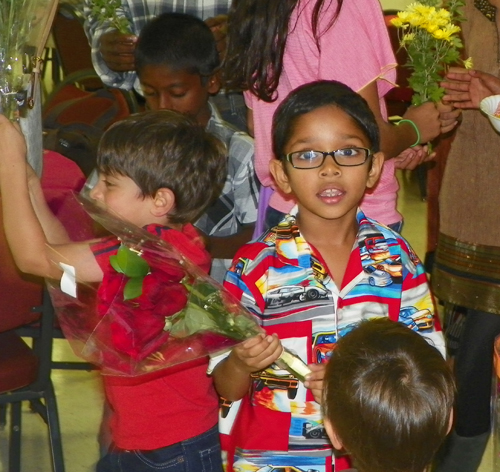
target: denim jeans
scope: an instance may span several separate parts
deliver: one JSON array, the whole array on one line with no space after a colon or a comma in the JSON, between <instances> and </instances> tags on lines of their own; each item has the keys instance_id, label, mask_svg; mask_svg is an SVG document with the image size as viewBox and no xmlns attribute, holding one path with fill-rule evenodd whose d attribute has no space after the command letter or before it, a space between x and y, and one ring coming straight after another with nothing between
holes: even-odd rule
<instances>
[{"instance_id":1,"label":"denim jeans","mask_svg":"<svg viewBox=\"0 0 500 472\"><path fill-rule=\"evenodd\" d=\"M401 233L403 226L404 222L402 219L401 221L394 223L388 225L389 228L398 233Z\"/></svg>"},{"instance_id":2,"label":"denim jeans","mask_svg":"<svg viewBox=\"0 0 500 472\"><path fill-rule=\"evenodd\" d=\"M281 212L277 210L272 207L268 206L265 215L264 230L266 230L278 225L281 220L286 216L286 213Z\"/></svg>"},{"instance_id":3,"label":"denim jeans","mask_svg":"<svg viewBox=\"0 0 500 472\"><path fill-rule=\"evenodd\" d=\"M206 432L193 438L162 448L149 451L132 450L126 451L111 448L107 455L100 459L96 467L96 472L142 472L157 471L180 472L223 472L218 428L216 426Z\"/></svg>"}]
</instances>

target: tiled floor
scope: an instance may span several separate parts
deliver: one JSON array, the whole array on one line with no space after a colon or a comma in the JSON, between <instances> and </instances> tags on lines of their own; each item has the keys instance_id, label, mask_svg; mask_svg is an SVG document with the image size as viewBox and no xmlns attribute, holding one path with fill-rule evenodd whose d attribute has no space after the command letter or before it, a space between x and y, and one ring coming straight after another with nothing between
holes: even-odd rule
<instances>
[{"instance_id":1,"label":"tiled floor","mask_svg":"<svg viewBox=\"0 0 500 472\"><path fill-rule=\"evenodd\" d=\"M102 404L102 395L99 378L97 372L64 371L60 370L52 373L58 399L59 413L63 437L63 445L67 472L91 472L98 457L97 433L100 421ZM423 257L425 250L425 234L426 204L421 200L413 174L400 175L401 189L399 207L405 218L404 236L408 239L417 253ZM51 472L46 428L41 419L26 407L23 416L22 472ZM6 431L0 431L0 472L7 472L7 442ZM55 356L67 360L71 355L65 341L57 340ZM485 455L479 472L493 472L491 445Z\"/></svg>"}]
</instances>

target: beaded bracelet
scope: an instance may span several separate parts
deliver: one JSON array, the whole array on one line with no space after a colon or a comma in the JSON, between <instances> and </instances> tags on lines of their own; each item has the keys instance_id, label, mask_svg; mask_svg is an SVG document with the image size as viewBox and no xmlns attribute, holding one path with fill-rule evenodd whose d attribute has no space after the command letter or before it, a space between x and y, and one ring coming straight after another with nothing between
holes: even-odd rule
<instances>
[{"instance_id":1,"label":"beaded bracelet","mask_svg":"<svg viewBox=\"0 0 500 472\"><path fill-rule=\"evenodd\" d=\"M417 126L412 120L406 119L402 119L396 124L399 125L405 122L411 124L416 132L417 138L416 142L409 147L411 147L418 146L416 145L420 144L421 136L419 130Z\"/></svg>"}]
</instances>

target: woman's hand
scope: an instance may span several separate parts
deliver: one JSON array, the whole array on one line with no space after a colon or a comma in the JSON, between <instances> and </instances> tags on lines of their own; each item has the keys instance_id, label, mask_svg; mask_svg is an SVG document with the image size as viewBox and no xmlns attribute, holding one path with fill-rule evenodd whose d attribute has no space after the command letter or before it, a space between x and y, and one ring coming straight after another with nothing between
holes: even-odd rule
<instances>
[{"instance_id":1,"label":"woman's hand","mask_svg":"<svg viewBox=\"0 0 500 472\"><path fill-rule=\"evenodd\" d=\"M492 95L500 94L500 79L493 75L480 71L452 67L446 75L446 80L440 84L445 90L443 101L451 103L455 108L464 109L477 109L482 99Z\"/></svg>"},{"instance_id":2,"label":"woman's hand","mask_svg":"<svg viewBox=\"0 0 500 472\"><path fill-rule=\"evenodd\" d=\"M420 143L426 143L437 137L441 132L441 123L439 117L439 112L435 104L431 102L427 102L421 105L409 107L403 118L414 122L418 129L420 134Z\"/></svg>"},{"instance_id":3,"label":"woman's hand","mask_svg":"<svg viewBox=\"0 0 500 472\"><path fill-rule=\"evenodd\" d=\"M441 133L444 134L453 130L459 122L462 113L460 109L455 108L452 104L448 102L441 101L437 103L437 107L440 114L441 128Z\"/></svg>"}]
</instances>

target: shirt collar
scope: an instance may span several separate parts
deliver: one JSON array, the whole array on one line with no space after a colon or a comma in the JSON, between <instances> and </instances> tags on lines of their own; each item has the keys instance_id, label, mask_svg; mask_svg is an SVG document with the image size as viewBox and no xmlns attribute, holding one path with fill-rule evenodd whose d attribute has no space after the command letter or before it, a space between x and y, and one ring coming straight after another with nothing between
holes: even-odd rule
<instances>
[{"instance_id":1,"label":"shirt collar","mask_svg":"<svg viewBox=\"0 0 500 472\"><path fill-rule=\"evenodd\" d=\"M216 106L209 100L208 103L210 109L211 115L206 127L206 130L209 131L213 128L218 126L222 126L223 124L223 120Z\"/></svg>"},{"instance_id":2,"label":"shirt collar","mask_svg":"<svg viewBox=\"0 0 500 472\"><path fill-rule=\"evenodd\" d=\"M271 229L269 233L274 238L277 257L283 263L303 268L308 268L311 264L310 258L311 254L311 248L302 235L296 221L297 207L294 207L290 214L286 215L277 226ZM353 248L359 247L362 258L362 266L373 265L378 257L366 249L366 239L375 235L378 237L377 246L386 248L388 242L387 239L394 236L390 230L366 217L362 210L358 208L356 216L358 224L358 233Z\"/></svg>"}]
</instances>

